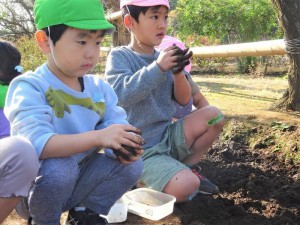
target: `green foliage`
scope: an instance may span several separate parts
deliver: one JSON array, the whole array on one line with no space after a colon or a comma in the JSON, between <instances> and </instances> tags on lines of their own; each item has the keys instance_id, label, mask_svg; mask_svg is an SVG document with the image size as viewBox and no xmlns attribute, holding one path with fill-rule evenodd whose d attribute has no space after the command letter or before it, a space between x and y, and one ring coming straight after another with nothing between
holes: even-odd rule
<instances>
[{"instance_id":1,"label":"green foliage","mask_svg":"<svg viewBox=\"0 0 300 225\"><path fill-rule=\"evenodd\" d=\"M34 37L22 36L22 37L16 40L15 43L20 52L22 57L21 64L24 68L24 71L33 70L34 70L39 66L46 62L46 57L38 47ZM99 62L91 72L94 73L103 73L104 69L104 64L106 64L102 61L99 61ZM107 46L105 47L111 46L111 35L106 35L101 45L102 46Z\"/></svg>"},{"instance_id":2,"label":"green foliage","mask_svg":"<svg viewBox=\"0 0 300 225\"><path fill-rule=\"evenodd\" d=\"M213 37L215 39L221 39L223 43L227 43L246 42L276 38L281 37L283 32L278 27L276 16L271 4L270 0L190 0L178 0L177 9L177 15L175 19L180 35L184 37L195 34L196 35Z\"/></svg>"},{"instance_id":3,"label":"green foliage","mask_svg":"<svg viewBox=\"0 0 300 225\"><path fill-rule=\"evenodd\" d=\"M17 40L15 44L18 48L20 52L22 57L21 64L24 68L24 71L33 70L34 70L39 66L43 64L46 60L46 58L38 47L34 38L26 36L22 36L21 38Z\"/></svg>"},{"instance_id":4,"label":"green foliage","mask_svg":"<svg viewBox=\"0 0 300 225\"><path fill-rule=\"evenodd\" d=\"M174 8L175 10L178 0L169 0L170 6L172 11Z\"/></svg>"}]
</instances>

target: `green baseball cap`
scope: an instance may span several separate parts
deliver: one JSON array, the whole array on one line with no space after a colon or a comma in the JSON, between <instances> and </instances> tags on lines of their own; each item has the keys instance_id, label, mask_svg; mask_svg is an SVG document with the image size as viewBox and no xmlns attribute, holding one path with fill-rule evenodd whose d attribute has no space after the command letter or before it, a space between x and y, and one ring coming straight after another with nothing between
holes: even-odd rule
<instances>
[{"instance_id":1,"label":"green baseball cap","mask_svg":"<svg viewBox=\"0 0 300 225\"><path fill-rule=\"evenodd\" d=\"M110 33L114 31L115 27L110 23L106 20L103 6L100 0L35 0L34 7L35 22L38 29L42 29L51 26L60 24L64 24L68 26L80 29L89 30L106 30L106 33Z\"/></svg>"}]
</instances>

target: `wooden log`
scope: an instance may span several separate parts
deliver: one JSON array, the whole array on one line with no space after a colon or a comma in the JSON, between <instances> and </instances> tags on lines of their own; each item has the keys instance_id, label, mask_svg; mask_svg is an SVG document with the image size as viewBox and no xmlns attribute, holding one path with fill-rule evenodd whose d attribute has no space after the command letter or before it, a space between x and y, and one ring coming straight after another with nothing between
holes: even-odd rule
<instances>
[{"instance_id":1,"label":"wooden log","mask_svg":"<svg viewBox=\"0 0 300 225\"><path fill-rule=\"evenodd\" d=\"M113 21L121 18L122 16L122 11L119 11L106 15L106 19L109 21Z\"/></svg>"},{"instance_id":2,"label":"wooden log","mask_svg":"<svg viewBox=\"0 0 300 225\"><path fill-rule=\"evenodd\" d=\"M235 44L225 45L213 46L195 47L191 47L191 51L193 51L193 57L207 58L214 57L229 57L252 56L257 56L278 55L282 55L287 54L285 47L285 43L283 39L278 39L280 40L275 40L255 42Z\"/></svg>"},{"instance_id":3,"label":"wooden log","mask_svg":"<svg viewBox=\"0 0 300 225\"><path fill-rule=\"evenodd\" d=\"M283 39L278 39L280 40L275 40L255 42L235 44L225 45L212 46L196 47L192 47L190 48L193 53L193 57L205 58L222 57L230 57L253 56L259 56L278 55L282 55L287 54L285 47L285 43ZM105 51L106 52L110 51L110 47L101 47L101 51Z\"/></svg>"}]
</instances>

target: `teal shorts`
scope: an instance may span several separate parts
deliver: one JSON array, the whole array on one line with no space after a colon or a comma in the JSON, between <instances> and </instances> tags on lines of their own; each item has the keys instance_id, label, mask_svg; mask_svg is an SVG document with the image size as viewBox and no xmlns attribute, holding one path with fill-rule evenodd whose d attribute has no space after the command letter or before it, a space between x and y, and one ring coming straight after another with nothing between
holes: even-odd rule
<instances>
[{"instance_id":1,"label":"teal shorts","mask_svg":"<svg viewBox=\"0 0 300 225\"><path fill-rule=\"evenodd\" d=\"M183 123L184 119L181 119L169 125L166 130L163 137L162 141L156 145L146 149L142 157L143 159L144 167L142 175L139 183L146 187L151 188L158 191L162 191L166 185L174 175L178 173L179 171L189 169L185 164L181 163L181 161L191 154L191 150L187 149L183 127Z\"/></svg>"}]
</instances>

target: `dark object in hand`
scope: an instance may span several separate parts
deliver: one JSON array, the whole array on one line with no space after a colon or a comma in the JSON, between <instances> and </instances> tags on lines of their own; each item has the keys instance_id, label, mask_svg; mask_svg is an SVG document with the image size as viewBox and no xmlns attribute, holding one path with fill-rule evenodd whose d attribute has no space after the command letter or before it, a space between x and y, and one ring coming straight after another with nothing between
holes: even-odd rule
<instances>
[{"instance_id":1,"label":"dark object in hand","mask_svg":"<svg viewBox=\"0 0 300 225\"><path fill-rule=\"evenodd\" d=\"M173 55L173 56L177 56L177 60L176 58L177 65L172 68L171 70L173 74L177 74L183 71L184 67L191 63L189 59L192 57L193 53L193 52L188 50L190 49L188 48L184 50L181 50L180 48L176 46L176 51Z\"/></svg>"},{"instance_id":2,"label":"dark object in hand","mask_svg":"<svg viewBox=\"0 0 300 225\"><path fill-rule=\"evenodd\" d=\"M130 155L127 155L120 151L114 150L113 149L114 154L118 157L120 156L124 159L130 161L130 156L128 156L131 155L131 156L135 156L137 155L135 151L134 147L126 146L127 145L123 145L121 146L129 152L129 154Z\"/></svg>"}]
</instances>

